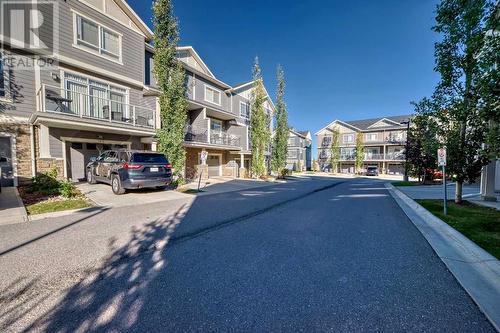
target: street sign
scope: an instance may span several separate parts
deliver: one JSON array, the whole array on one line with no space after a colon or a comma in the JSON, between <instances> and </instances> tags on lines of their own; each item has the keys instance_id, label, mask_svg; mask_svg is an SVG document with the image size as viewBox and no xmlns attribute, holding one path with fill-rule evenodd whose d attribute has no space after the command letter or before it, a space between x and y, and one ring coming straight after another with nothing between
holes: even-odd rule
<instances>
[{"instance_id":1,"label":"street sign","mask_svg":"<svg viewBox=\"0 0 500 333\"><path fill-rule=\"evenodd\" d=\"M206 151L202 151L200 155L201 160L202 164L206 164L206 161L208 157L208 152Z\"/></svg>"},{"instance_id":2,"label":"street sign","mask_svg":"<svg viewBox=\"0 0 500 333\"><path fill-rule=\"evenodd\" d=\"M438 166L446 166L446 149L444 148L439 148L438 151Z\"/></svg>"}]
</instances>

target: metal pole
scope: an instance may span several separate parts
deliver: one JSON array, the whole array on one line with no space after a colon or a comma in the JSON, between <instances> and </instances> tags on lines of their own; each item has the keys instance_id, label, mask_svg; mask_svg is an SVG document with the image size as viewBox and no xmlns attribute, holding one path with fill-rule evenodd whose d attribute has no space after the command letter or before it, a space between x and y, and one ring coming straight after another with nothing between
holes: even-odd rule
<instances>
[{"instance_id":1,"label":"metal pole","mask_svg":"<svg viewBox=\"0 0 500 333\"><path fill-rule=\"evenodd\" d=\"M199 179L197 192L201 191L200 190L201 177L202 177L203 170L202 168L200 174Z\"/></svg>"},{"instance_id":2,"label":"metal pole","mask_svg":"<svg viewBox=\"0 0 500 333\"><path fill-rule=\"evenodd\" d=\"M443 164L443 178L444 196L444 207L443 205L444 211L444 215L447 215L447 191L446 178L446 174L445 167Z\"/></svg>"}]
</instances>

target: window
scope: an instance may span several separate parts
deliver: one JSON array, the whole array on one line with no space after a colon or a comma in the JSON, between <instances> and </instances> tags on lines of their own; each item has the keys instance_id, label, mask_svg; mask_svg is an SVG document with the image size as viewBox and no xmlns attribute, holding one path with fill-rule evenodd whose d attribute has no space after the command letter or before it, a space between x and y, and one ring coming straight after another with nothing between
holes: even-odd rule
<instances>
[{"instance_id":1,"label":"window","mask_svg":"<svg viewBox=\"0 0 500 333\"><path fill-rule=\"evenodd\" d=\"M128 105L128 91L125 89L75 74L64 72L64 78L67 98L75 102L68 104L68 112L75 114L81 114L84 116L102 119L110 119L120 121L127 121L130 117L130 111Z\"/></svg>"},{"instance_id":2,"label":"window","mask_svg":"<svg viewBox=\"0 0 500 333\"><path fill-rule=\"evenodd\" d=\"M354 141L354 134L344 134L343 137L343 142L346 143L353 143Z\"/></svg>"},{"instance_id":3,"label":"window","mask_svg":"<svg viewBox=\"0 0 500 333\"><path fill-rule=\"evenodd\" d=\"M377 133L367 133L366 136L366 141L377 141L378 137Z\"/></svg>"},{"instance_id":4,"label":"window","mask_svg":"<svg viewBox=\"0 0 500 333\"><path fill-rule=\"evenodd\" d=\"M79 15L75 15L75 23L76 27L75 31L76 35L75 38L76 44L90 51L111 59L120 61L121 57L121 36L118 34L90 20Z\"/></svg>"},{"instance_id":5,"label":"window","mask_svg":"<svg viewBox=\"0 0 500 333\"><path fill-rule=\"evenodd\" d=\"M221 92L218 90L209 86L205 86L205 101L206 101L219 105L221 104Z\"/></svg>"},{"instance_id":6,"label":"window","mask_svg":"<svg viewBox=\"0 0 500 333\"><path fill-rule=\"evenodd\" d=\"M71 148L76 149L81 149L83 148L83 144L80 142L72 142L71 144Z\"/></svg>"},{"instance_id":7,"label":"window","mask_svg":"<svg viewBox=\"0 0 500 333\"><path fill-rule=\"evenodd\" d=\"M240 116L244 118L249 119L250 115L250 104L247 102L240 102Z\"/></svg>"},{"instance_id":8,"label":"window","mask_svg":"<svg viewBox=\"0 0 500 333\"><path fill-rule=\"evenodd\" d=\"M211 132L214 133L221 133L222 131L222 121L220 120L215 119L211 119L210 126Z\"/></svg>"},{"instance_id":9,"label":"window","mask_svg":"<svg viewBox=\"0 0 500 333\"><path fill-rule=\"evenodd\" d=\"M97 150L97 145L94 143L87 143L86 145L86 149L89 150Z\"/></svg>"}]
</instances>

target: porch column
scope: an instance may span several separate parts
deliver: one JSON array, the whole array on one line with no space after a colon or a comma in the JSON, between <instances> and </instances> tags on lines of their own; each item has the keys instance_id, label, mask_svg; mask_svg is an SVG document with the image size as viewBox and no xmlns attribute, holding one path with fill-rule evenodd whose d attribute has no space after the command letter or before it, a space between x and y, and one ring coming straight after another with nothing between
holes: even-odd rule
<instances>
[{"instance_id":1,"label":"porch column","mask_svg":"<svg viewBox=\"0 0 500 333\"><path fill-rule=\"evenodd\" d=\"M240 154L240 163L239 174L239 178L245 178L245 171L246 171L244 167L244 154Z\"/></svg>"},{"instance_id":2,"label":"porch column","mask_svg":"<svg viewBox=\"0 0 500 333\"><path fill-rule=\"evenodd\" d=\"M481 175L481 188L480 186L481 199L487 201L497 201L495 193L495 182L496 164L496 160L491 162L486 166L483 167Z\"/></svg>"},{"instance_id":3,"label":"porch column","mask_svg":"<svg viewBox=\"0 0 500 333\"><path fill-rule=\"evenodd\" d=\"M157 151L157 142L155 141L154 140L151 144L151 150L155 152Z\"/></svg>"}]
</instances>

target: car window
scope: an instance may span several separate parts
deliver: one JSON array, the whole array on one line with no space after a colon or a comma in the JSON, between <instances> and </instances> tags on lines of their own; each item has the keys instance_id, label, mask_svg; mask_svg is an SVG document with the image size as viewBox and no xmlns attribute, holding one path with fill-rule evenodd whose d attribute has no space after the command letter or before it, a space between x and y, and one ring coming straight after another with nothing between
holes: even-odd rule
<instances>
[{"instance_id":1,"label":"car window","mask_svg":"<svg viewBox=\"0 0 500 333\"><path fill-rule=\"evenodd\" d=\"M97 161L103 161L107 153L108 152L103 152L102 155L101 153L97 159Z\"/></svg>"},{"instance_id":2,"label":"car window","mask_svg":"<svg viewBox=\"0 0 500 333\"><path fill-rule=\"evenodd\" d=\"M108 153L104 159L104 162L116 162L117 160L117 153L115 151L112 151L108 152Z\"/></svg>"},{"instance_id":3,"label":"car window","mask_svg":"<svg viewBox=\"0 0 500 333\"><path fill-rule=\"evenodd\" d=\"M119 160L122 162L128 162L129 160L129 156L127 152L120 152L119 155Z\"/></svg>"},{"instance_id":4,"label":"car window","mask_svg":"<svg viewBox=\"0 0 500 333\"><path fill-rule=\"evenodd\" d=\"M134 153L132 157L132 162L139 163L153 163L164 164L168 164L168 161L164 154L144 153Z\"/></svg>"}]
</instances>

